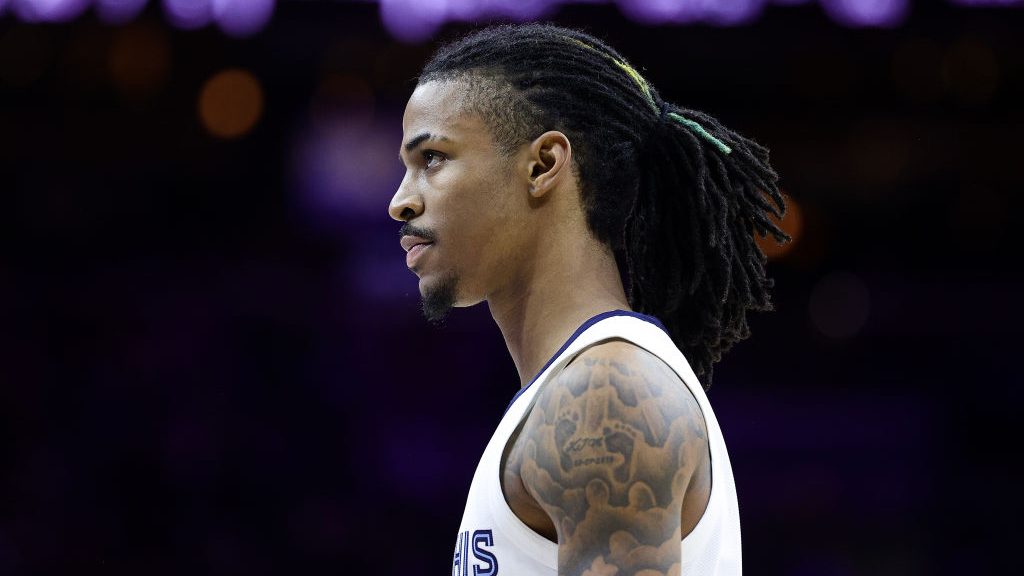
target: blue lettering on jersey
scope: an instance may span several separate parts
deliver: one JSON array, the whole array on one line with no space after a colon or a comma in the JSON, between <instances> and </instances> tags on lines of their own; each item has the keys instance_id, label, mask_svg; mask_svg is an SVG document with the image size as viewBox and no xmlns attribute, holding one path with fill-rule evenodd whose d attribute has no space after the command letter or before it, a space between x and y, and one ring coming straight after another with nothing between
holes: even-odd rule
<instances>
[{"instance_id":1,"label":"blue lettering on jersey","mask_svg":"<svg viewBox=\"0 0 1024 576\"><path fill-rule=\"evenodd\" d=\"M464 564L464 558L462 554L462 547L464 535L469 533L460 532L458 536L454 554L452 570L452 576L463 576L463 573L461 569Z\"/></svg>"},{"instance_id":2,"label":"blue lettering on jersey","mask_svg":"<svg viewBox=\"0 0 1024 576\"><path fill-rule=\"evenodd\" d=\"M485 546L494 546L492 530L478 530L474 532L473 541L473 553L476 559L487 563L486 569L478 565L474 565L474 576L498 576L498 564L497 559L493 552L482 547Z\"/></svg>"},{"instance_id":3,"label":"blue lettering on jersey","mask_svg":"<svg viewBox=\"0 0 1024 576\"><path fill-rule=\"evenodd\" d=\"M494 547L493 530L476 530L471 535L469 531L459 532L453 557L452 576L498 576L498 560L493 552L485 547ZM471 545L473 557L480 562L474 562L469 558ZM472 565L472 572L469 571Z\"/></svg>"}]
</instances>

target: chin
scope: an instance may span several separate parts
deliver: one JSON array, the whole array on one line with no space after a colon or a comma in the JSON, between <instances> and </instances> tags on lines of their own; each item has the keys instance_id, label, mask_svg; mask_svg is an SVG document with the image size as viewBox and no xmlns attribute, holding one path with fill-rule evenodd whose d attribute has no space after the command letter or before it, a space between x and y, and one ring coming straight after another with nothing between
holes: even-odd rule
<instances>
[{"instance_id":1,"label":"chin","mask_svg":"<svg viewBox=\"0 0 1024 576\"><path fill-rule=\"evenodd\" d=\"M419 283L420 292L422 299L423 312L428 321L439 323L443 321L452 308L457 306L458 278L454 273L450 272L439 277L431 279L421 277Z\"/></svg>"}]
</instances>

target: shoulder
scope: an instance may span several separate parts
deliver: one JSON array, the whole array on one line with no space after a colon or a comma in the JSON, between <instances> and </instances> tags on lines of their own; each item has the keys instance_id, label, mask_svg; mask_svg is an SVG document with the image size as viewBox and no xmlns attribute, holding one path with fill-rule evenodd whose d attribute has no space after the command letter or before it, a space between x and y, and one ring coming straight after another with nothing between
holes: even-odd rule
<instances>
[{"instance_id":1,"label":"shoulder","mask_svg":"<svg viewBox=\"0 0 1024 576\"><path fill-rule=\"evenodd\" d=\"M667 431L664 426L679 418L697 420L703 430L703 418L696 400L684 382L663 360L643 348L624 340L616 339L595 345L583 351L556 376L540 394L548 400L567 393L575 398L609 395L608 399L610 406L621 410L638 409L642 418L637 424L649 434L647 440L657 442ZM626 418L626 413L615 413Z\"/></svg>"},{"instance_id":2,"label":"shoulder","mask_svg":"<svg viewBox=\"0 0 1024 576\"><path fill-rule=\"evenodd\" d=\"M627 341L615 339L592 346L582 352L558 374L539 392L537 401L527 421L526 429L536 431L538 426L557 426L556 444L572 429L575 435L590 433L622 439L618 434L626 434L640 448L664 448L672 435L676 434L675 442L681 442L683 437L690 440L689 444L706 440L706 427L699 405L687 386L667 364L649 351Z\"/></svg>"},{"instance_id":3,"label":"shoulder","mask_svg":"<svg viewBox=\"0 0 1024 576\"><path fill-rule=\"evenodd\" d=\"M680 518L683 498L700 456L706 449L706 432L698 403L675 372L650 352L624 341L612 341L588 348L543 387L522 431L523 455L520 473L524 485L554 522L558 535L560 572L577 574L596 566L615 566L629 574L645 566L667 571L679 562Z\"/></svg>"}]
</instances>

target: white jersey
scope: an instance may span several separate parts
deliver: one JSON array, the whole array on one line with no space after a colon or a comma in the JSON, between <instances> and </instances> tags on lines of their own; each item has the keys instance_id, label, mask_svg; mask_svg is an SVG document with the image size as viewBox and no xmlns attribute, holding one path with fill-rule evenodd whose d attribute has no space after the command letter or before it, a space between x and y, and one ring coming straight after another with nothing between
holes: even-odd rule
<instances>
[{"instance_id":1,"label":"white jersey","mask_svg":"<svg viewBox=\"0 0 1024 576\"><path fill-rule=\"evenodd\" d=\"M505 501L502 490L500 467L503 451L515 429L528 414L539 391L573 358L591 345L614 338L625 339L657 356L676 372L696 399L704 416L710 448L711 468L711 494L706 510L693 531L681 540L682 557L681 574L705 576L735 576L741 574L741 548L738 506L733 475L722 433L705 393L685 358L656 318L633 312L617 310L597 315L583 324L548 362L534 380L514 397L482 455L472 482L453 557L452 576L557 576L557 545L535 532L518 518Z\"/></svg>"}]
</instances>

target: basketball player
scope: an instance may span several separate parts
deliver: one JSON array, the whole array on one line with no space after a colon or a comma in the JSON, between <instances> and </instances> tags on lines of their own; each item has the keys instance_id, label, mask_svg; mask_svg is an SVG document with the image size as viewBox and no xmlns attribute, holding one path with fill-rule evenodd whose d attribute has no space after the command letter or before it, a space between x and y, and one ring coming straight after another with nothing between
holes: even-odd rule
<instances>
[{"instance_id":1,"label":"basketball player","mask_svg":"<svg viewBox=\"0 0 1024 576\"><path fill-rule=\"evenodd\" d=\"M452 576L737 575L741 570L739 519L734 481L722 433L700 382L710 383L712 364L735 343L748 336L746 311L770 309L764 256L754 242L754 233L784 241L787 236L768 219L785 209L766 150L704 114L666 102L618 52L586 33L545 24L488 26L440 49L425 67L405 108L400 156L408 170L388 209L403 224L400 233L408 268L417 275L426 317L440 321L451 308L486 302L505 339L522 384L486 448L472 483L453 558Z\"/></svg>"}]
</instances>

